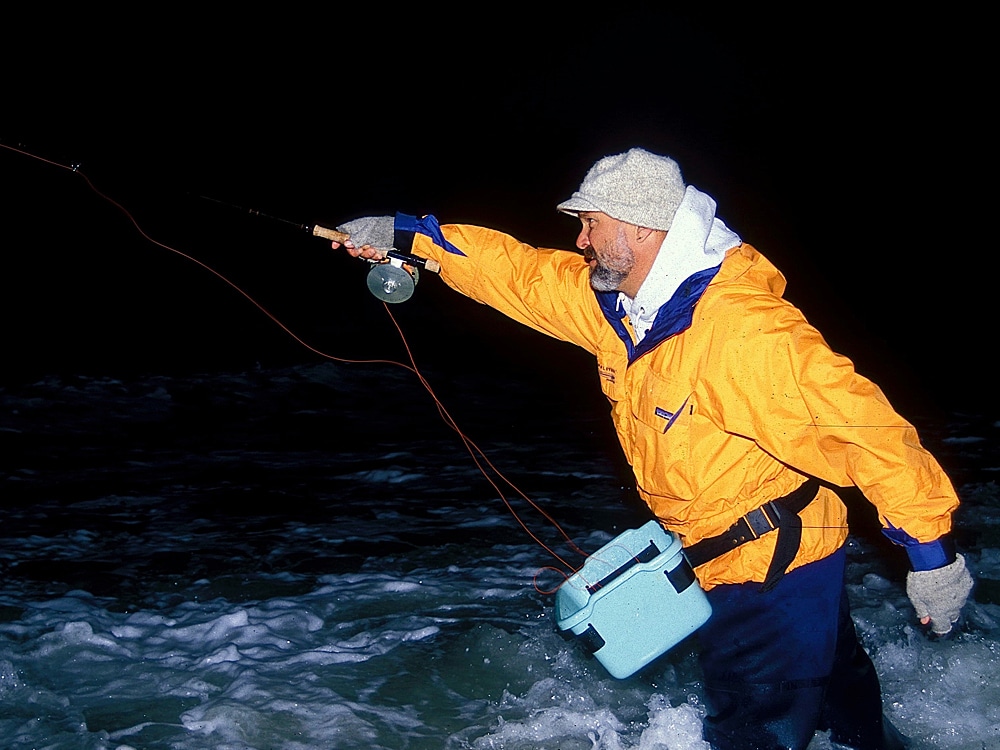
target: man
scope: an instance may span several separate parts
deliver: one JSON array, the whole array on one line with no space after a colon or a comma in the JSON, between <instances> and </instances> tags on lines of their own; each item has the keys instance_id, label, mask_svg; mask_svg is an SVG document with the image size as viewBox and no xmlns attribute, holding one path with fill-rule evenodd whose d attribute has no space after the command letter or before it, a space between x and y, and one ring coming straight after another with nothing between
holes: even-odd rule
<instances>
[{"instance_id":1,"label":"man","mask_svg":"<svg viewBox=\"0 0 1000 750\"><path fill-rule=\"evenodd\" d=\"M786 281L773 265L716 217L714 199L685 183L674 160L637 148L599 160L559 211L578 217L582 226L575 245L584 253L532 248L498 232L474 226L440 225L434 217L370 217L345 224L348 253L368 258L390 245L440 262L443 281L456 290L550 336L577 344L594 354L621 445L635 472L639 494L662 524L679 535L714 611L699 633L708 709L704 736L718 750L806 748L816 729L830 730L833 741L859 749L903 747L901 736L882 717L880 687L871 661L857 642L844 588L846 509L831 487L856 485L877 508L886 536L906 549L913 568L906 587L920 621L938 636L952 631L972 587L972 578L950 540L951 518L960 501L942 469L873 383L856 373L849 360L833 352L798 310L782 298Z\"/></svg>"}]
</instances>

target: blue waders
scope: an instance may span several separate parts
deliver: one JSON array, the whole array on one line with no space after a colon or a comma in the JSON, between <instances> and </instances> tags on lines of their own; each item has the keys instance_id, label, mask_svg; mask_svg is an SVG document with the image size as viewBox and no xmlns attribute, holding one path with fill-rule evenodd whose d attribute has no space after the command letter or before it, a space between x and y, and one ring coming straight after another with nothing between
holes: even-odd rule
<instances>
[{"instance_id":1,"label":"blue waders","mask_svg":"<svg viewBox=\"0 0 1000 750\"><path fill-rule=\"evenodd\" d=\"M873 664L857 640L844 585L846 552L842 549L828 557L786 573L770 591L764 591L761 584L720 585L707 592L714 613L698 632L702 648L701 660L709 712L705 722L705 737L716 750L805 750L816 730L831 730L831 740L858 750L894 750L905 747L904 741L883 716L880 685Z\"/></svg>"}]
</instances>

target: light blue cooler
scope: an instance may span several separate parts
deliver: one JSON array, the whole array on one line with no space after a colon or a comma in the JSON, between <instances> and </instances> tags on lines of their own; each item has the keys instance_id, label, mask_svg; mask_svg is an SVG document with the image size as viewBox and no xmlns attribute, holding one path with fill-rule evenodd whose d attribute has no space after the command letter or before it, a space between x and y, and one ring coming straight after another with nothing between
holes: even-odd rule
<instances>
[{"instance_id":1,"label":"light blue cooler","mask_svg":"<svg viewBox=\"0 0 1000 750\"><path fill-rule=\"evenodd\" d=\"M583 568L568 579L557 591L555 605L557 627L563 631L571 631L615 678L626 678L664 653L699 628L711 616L711 607L683 553L679 539L653 519L638 529L626 531L587 558Z\"/></svg>"}]
</instances>

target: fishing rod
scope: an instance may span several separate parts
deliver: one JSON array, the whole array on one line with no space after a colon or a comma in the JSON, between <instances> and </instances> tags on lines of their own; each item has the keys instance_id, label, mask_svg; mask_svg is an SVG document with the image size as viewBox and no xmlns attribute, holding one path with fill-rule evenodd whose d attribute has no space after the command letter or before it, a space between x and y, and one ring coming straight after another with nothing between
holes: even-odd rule
<instances>
[{"instance_id":1,"label":"fishing rod","mask_svg":"<svg viewBox=\"0 0 1000 750\"><path fill-rule=\"evenodd\" d=\"M423 269L433 273L440 273L440 264L436 261L400 251L394 248L382 249L375 248L376 255L372 259L364 258L373 265L367 276L367 285L370 292L377 298L389 303L399 303L408 300L412 295L419 280L419 270ZM342 244L350 239L350 234L319 224L305 224L269 214L253 208L248 208L215 198L203 195L197 195L201 199L236 209L251 215L291 225L312 235Z\"/></svg>"},{"instance_id":2,"label":"fishing rod","mask_svg":"<svg viewBox=\"0 0 1000 750\"><path fill-rule=\"evenodd\" d=\"M506 485L556 529L573 552L583 557L587 556L552 516L522 491L493 464L483 450L460 428L418 368L402 329L386 304L385 308L405 347L410 364L388 360L351 360L329 354L307 343L249 294L227 277L197 258L148 235L127 208L98 189L81 169L79 163L66 164L46 159L22 148L11 146L0 141L0 148L70 171L80 176L94 193L120 210L144 239L201 267L237 291L298 343L315 354L328 360L350 364L379 363L399 366L413 373L435 403L444 423L455 432L469 453L473 462L527 535L569 571L575 572L578 568L565 559L530 529L500 485ZM399 303L410 297L416 284L417 269L422 268L435 273L440 272L440 263L389 248L375 250L378 256L368 261L375 264L369 274L368 285L373 294L385 303ZM320 225L303 224L205 196L197 197L244 211L248 213L295 226L314 236L342 243L350 239L350 234ZM562 570L545 566L544 570L553 570L566 577ZM536 589L543 593L553 593L539 588L536 582Z\"/></svg>"}]
</instances>

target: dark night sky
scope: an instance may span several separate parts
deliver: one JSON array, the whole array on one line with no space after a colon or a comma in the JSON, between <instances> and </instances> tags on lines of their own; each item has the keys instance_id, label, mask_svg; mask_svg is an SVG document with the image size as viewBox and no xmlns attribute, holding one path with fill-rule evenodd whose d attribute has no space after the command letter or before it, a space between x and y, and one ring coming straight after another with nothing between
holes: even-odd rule
<instances>
[{"instance_id":1,"label":"dark night sky","mask_svg":"<svg viewBox=\"0 0 1000 750\"><path fill-rule=\"evenodd\" d=\"M380 305L364 288L365 267L294 228L199 199L201 194L302 223L333 223L372 213L434 213L443 221L493 225L536 245L570 246L576 224L553 211L598 157L637 145L677 157L688 181L717 198L720 217L786 272L790 296L838 348L898 400L947 406L996 399L988 371L993 340L992 248L982 235L987 214L979 174L994 157L978 80L988 68L977 57L976 18L779 17L747 12L638 10L600 15L516 13L508 8L484 21L356 12L251 17L174 17L153 22L69 17L28 41L7 24L7 87L0 122L0 141L63 164L77 163L96 187L126 208L151 237L206 262L239 284L310 343L337 356L401 356L400 345ZM142 239L122 212L90 191L80 175L1 149L4 368L7 381L48 372L192 371L315 360L232 289L194 264ZM425 276L411 301L394 309L426 365L462 369L470 356L501 361L539 343Z\"/></svg>"}]
</instances>

